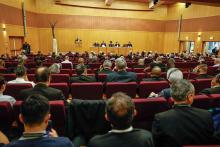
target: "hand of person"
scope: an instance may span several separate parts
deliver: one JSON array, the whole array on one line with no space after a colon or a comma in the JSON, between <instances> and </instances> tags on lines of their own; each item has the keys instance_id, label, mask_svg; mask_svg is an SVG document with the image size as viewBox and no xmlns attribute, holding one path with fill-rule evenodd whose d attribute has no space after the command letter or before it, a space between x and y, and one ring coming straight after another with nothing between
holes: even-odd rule
<instances>
[{"instance_id":1,"label":"hand of person","mask_svg":"<svg viewBox=\"0 0 220 147\"><path fill-rule=\"evenodd\" d=\"M49 136L52 137L58 137L58 135L56 131L57 130L51 129L50 133L49 131Z\"/></svg>"},{"instance_id":2,"label":"hand of person","mask_svg":"<svg viewBox=\"0 0 220 147\"><path fill-rule=\"evenodd\" d=\"M148 97L152 98L153 97L158 97L158 94L157 94L153 92L152 91Z\"/></svg>"}]
</instances>

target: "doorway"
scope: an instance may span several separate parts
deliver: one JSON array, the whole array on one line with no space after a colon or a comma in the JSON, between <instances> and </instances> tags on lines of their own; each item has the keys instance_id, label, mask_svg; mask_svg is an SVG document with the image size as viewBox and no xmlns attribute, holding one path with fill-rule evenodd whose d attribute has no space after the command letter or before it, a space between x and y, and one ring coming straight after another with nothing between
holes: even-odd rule
<instances>
[{"instance_id":1,"label":"doorway","mask_svg":"<svg viewBox=\"0 0 220 147\"><path fill-rule=\"evenodd\" d=\"M187 54L192 53L194 52L195 46L195 42L193 41L180 41L180 51L179 49L180 53L182 52L186 52Z\"/></svg>"},{"instance_id":2,"label":"doorway","mask_svg":"<svg viewBox=\"0 0 220 147\"><path fill-rule=\"evenodd\" d=\"M9 41L10 51L12 56L16 56L21 53L22 49L22 46L24 42L24 37L22 36L9 36Z\"/></svg>"}]
</instances>

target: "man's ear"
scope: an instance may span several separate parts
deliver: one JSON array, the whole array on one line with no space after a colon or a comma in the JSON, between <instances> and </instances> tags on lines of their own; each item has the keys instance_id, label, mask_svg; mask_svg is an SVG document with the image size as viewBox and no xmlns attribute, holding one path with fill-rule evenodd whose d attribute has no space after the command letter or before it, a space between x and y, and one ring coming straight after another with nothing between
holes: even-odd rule
<instances>
[{"instance_id":1,"label":"man's ear","mask_svg":"<svg viewBox=\"0 0 220 147\"><path fill-rule=\"evenodd\" d=\"M193 103L193 99L195 94L191 93L187 96L187 103L191 105Z\"/></svg>"},{"instance_id":2,"label":"man's ear","mask_svg":"<svg viewBox=\"0 0 220 147\"><path fill-rule=\"evenodd\" d=\"M135 108L134 110L133 116L134 118L137 114L137 110Z\"/></svg>"},{"instance_id":3,"label":"man's ear","mask_svg":"<svg viewBox=\"0 0 220 147\"><path fill-rule=\"evenodd\" d=\"M22 115L23 114L19 114L19 119L22 124L24 124L24 119Z\"/></svg>"},{"instance_id":4,"label":"man's ear","mask_svg":"<svg viewBox=\"0 0 220 147\"><path fill-rule=\"evenodd\" d=\"M109 120L107 113L105 113L105 118L108 122Z\"/></svg>"},{"instance_id":5,"label":"man's ear","mask_svg":"<svg viewBox=\"0 0 220 147\"><path fill-rule=\"evenodd\" d=\"M46 115L44 120L46 124L48 123L51 117L51 114L48 114Z\"/></svg>"}]
</instances>

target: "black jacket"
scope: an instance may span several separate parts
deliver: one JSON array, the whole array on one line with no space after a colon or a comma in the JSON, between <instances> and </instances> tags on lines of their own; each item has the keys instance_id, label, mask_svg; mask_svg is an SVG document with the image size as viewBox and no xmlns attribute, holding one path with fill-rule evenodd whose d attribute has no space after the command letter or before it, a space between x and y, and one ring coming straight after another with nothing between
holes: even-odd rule
<instances>
[{"instance_id":1,"label":"black jacket","mask_svg":"<svg viewBox=\"0 0 220 147\"><path fill-rule=\"evenodd\" d=\"M95 77L89 76L79 75L81 76L70 77L70 83L83 83L92 82L96 82L96 81Z\"/></svg>"},{"instance_id":2,"label":"black jacket","mask_svg":"<svg viewBox=\"0 0 220 147\"><path fill-rule=\"evenodd\" d=\"M160 113L156 115L155 116L152 128L152 132L155 144L156 147L181 147L184 145L202 145L211 144L213 140L213 136L214 130L212 118L210 113L206 110L199 109L191 107L192 106L182 105L175 105L174 108L168 111Z\"/></svg>"},{"instance_id":3,"label":"black jacket","mask_svg":"<svg viewBox=\"0 0 220 147\"><path fill-rule=\"evenodd\" d=\"M106 82L136 82L137 78L136 73L132 72L121 71L117 72L111 73L107 75Z\"/></svg>"},{"instance_id":4,"label":"black jacket","mask_svg":"<svg viewBox=\"0 0 220 147\"><path fill-rule=\"evenodd\" d=\"M207 88L201 91L200 93L203 94L220 94L220 87L215 87L213 88Z\"/></svg>"},{"instance_id":5,"label":"black jacket","mask_svg":"<svg viewBox=\"0 0 220 147\"><path fill-rule=\"evenodd\" d=\"M214 77L207 74L200 74L202 75L198 75L195 79L210 79Z\"/></svg>"},{"instance_id":6,"label":"black jacket","mask_svg":"<svg viewBox=\"0 0 220 147\"><path fill-rule=\"evenodd\" d=\"M20 92L20 96L19 97L24 100L29 96L33 94L40 94L46 97L46 99L47 97L49 101L56 100L65 100L65 96L64 96L62 91L54 88L49 87L46 85L42 83L38 83L34 88L31 88L23 90Z\"/></svg>"},{"instance_id":7,"label":"black jacket","mask_svg":"<svg viewBox=\"0 0 220 147\"><path fill-rule=\"evenodd\" d=\"M116 133L110 132L104 135L96 136L89 141L88 147L154 147L151 133L145 130L139 129L133 129L133 131L124 133Z\"/></svg>"}]
</instances>

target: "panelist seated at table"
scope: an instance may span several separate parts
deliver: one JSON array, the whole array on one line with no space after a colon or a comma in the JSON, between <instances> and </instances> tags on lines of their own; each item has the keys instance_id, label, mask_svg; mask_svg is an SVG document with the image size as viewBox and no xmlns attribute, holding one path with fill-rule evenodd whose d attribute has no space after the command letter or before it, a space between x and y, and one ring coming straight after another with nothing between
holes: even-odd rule
<instances>
[{"instance_id":1,"label":"panelist seated at table","mask_svg":"<svg viewBox=\"0 0 220 147\"><path fill-rule=\"evenodd\" d=\"M93 45L93 47L99 47L99 43L96 41Z\"/></svg>"},{"instance_id":2,"label":"panelist seated at table","mask_svg":"<svg viewBox=\"0 0 220 147\"><path fill-rule=\"evenodd\" d=\"M132 48L133 46L131 42L129 41L127 45L127 47Z\"/></svg>"},{"instance_id":3,"label":"panelist seated at table","mask_svg":"<svg viewBox=\"0 0 220 147\"><path fill-rule=\"evenodd\" d=\"M103 41L100 45L100 47L106 47L107 46L105 42Z\"/></svg>"},{"instance_id":4,"label":"panelist seated at table","mask_svg":"<svg viewBox=\"0 0 220 147\"><path fill-rule=\"evenodd\" d=\"M115 47L120 47L120 46L119 42L116 42L115 45Z\"/></svg>"},{"instance_id":5,"label":"panelist seated at table","mask_svg":"<svg viewBox=\"0 0 220 147\"><path fill-rule=\"evenodd\" d=\"M110 41L109 46L110 47L114 47L114 45L112 41Z\"/></svg>"}]
</instances>

